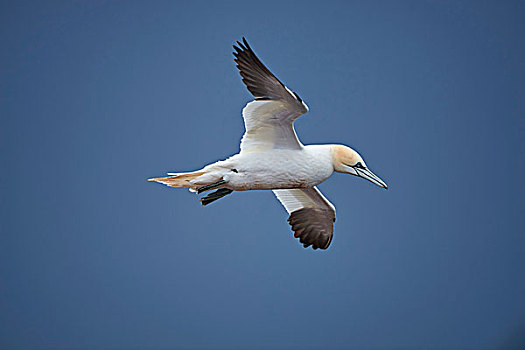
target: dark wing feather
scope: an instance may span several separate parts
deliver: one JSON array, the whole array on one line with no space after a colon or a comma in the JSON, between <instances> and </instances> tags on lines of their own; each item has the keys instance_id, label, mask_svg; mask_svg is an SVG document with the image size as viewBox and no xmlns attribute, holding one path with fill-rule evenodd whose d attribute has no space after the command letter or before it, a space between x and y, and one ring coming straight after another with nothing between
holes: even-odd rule
<instances>
[{"instance_id":1,"label":"dark wing feather","mask_svg":"<svg viewBox=\"0 0 525 350\"><path fill-rule=\"evenodd\" d=\"M255 54L244 37L241 42L237 41L237 46L233 45L234 51L235 61L245 84L256 100L287 100L287 102L294 102L294 108L298 108L303 115L308 110L303 106L302 101L297 94L288 90L283 83L279 81L261 61Z\"/></svg>"},{"instance_id":2,"label":"dark wing feather","mask_svg":"<svg viewBox=\"0 0 525 350\"><path fill-rule=\"evenodd\" d=\"M309 247L311 245L313 249L327 249L331 242L333 236L335 217L333 210L316 208L305 208L292 212L288 220L294 232L294 237L298 238L305 248Z\"/></svg>"},{"instance_id":3,"label":"dark wing feather","mask_svg":"<svg viewBox=\"0 0 525 350\"><path fill-rule=\"evenodd\" d=\"M307 188L287 189L272 190L290 215L288 221L292 228L295 237L298 238L305 248L310 246L314 249L327 249L332 241L336 214L333 206L322 194L316 187L311 187Z\"/></svg>"}]
</instances>

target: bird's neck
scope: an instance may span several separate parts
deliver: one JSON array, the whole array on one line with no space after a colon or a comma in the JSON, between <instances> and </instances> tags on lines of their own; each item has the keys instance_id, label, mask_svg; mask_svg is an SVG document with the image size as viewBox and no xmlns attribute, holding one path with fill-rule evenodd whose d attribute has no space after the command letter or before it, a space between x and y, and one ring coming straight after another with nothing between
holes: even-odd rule
<instances>
[{"instance_id":1,"label":"bird's neck","mask_svg":"<svg viewBox=\"0 0 525 350\"><path fill-rule=\"evenodd\" d=\"M323 158L332 160L333 158L333 145L326 144L322 144L320 145L308 145L304 146L305 151L314 156L318 158Z\"/></svg>"}]
</instances>

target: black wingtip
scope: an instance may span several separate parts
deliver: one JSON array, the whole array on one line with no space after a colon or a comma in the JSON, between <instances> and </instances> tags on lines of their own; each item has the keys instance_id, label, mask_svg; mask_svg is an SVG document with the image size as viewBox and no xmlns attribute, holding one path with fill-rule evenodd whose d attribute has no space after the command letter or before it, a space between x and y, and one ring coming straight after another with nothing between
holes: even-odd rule
<instances>
[{"instance_id":1,"label":"black wingtip","mask_svg":"<svg viewBox=\"0 0 525 350\"><path fill-rule=\"evenodd\" d=\"M251 49L246 39L245 38L244 36L242 39L242 40L246 48L248 48L250 51Z\"/></svg>"},{"instance_id":2,"label":"black wingtip","mask_svg":"<svg viewBox=\"0 0 525 350\"><path fill-rule=\"evenodd\" d=\"M234 50L238 53L236 54L234 51L234 55L238 55L240 53L244 51L252 51L252 50L245 37L243 36L241 41L238 41L237 39L236 44L238 45L233 45Z\"/></svg>"},{"instance_id":3,"label":"black wingtip","mask_svg":"<svg viewBox=\"0 0 525 350\"><path fill-rule=\"evenodd\" d=\"M244 44L238 41L235 42L239 45L238 46L243 50L241 51L247 51L247 48L243 45Z\"/></svg>"},{"instance_id":4,"label":"black wingtip","mask_svg":"<svg viewBox=\"0 0 525 350\"><path fill-rule=\"evenodd\" d=\"M329 247L333 236L333 224L335 220L335 215L331 212L323 209L309 208L304 208L293 212L288 219L289 224L291 225L294 232L294 237L299 239L300 243L306 248L311 246L314 250L318 249L325 250Z\"/></svg>"},{"instance_id":5,"label":"black wingtip","mask_svg":"<svg viewBox=\"0 0 525 350\"><path fill-rule=\"evenodd\" d=\"M283 83L278 80L262 62L252 50L245 37L242 37L241 41L236 41L236 43L233 47L235 51L233 53L235 62L240 74L244 79L243 81L250 92L257 100L261 98L277 100L282 99L289 99L288 94ZM298 107L302 109L302 106Z\"/></svg>"}]
</instances>

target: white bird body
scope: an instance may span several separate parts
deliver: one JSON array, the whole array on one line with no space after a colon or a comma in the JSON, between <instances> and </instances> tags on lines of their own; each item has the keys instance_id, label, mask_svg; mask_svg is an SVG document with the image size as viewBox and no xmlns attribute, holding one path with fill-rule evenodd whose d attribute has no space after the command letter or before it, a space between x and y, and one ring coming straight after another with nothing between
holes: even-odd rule
<instances>
[{"instance_id":1,"label":"white bird body","mask_svg":"<svg viewBox=\"0 0 525 350\"><path fill-rule=\"evenodd\" d=\"M321 193L315 186L329 178L334 171L360 176L382 187L387 188L386 184L368 169L360 155L349 147L341 145L303 145L298 139L293 126L294 121L300 116L308 112L308 107L297 94L286 87L271 73L257 57L243 37L243 42L234 47L237 66L249 91L254 95L255 100L247 104L243 111L246 132L242 139L239 153L225 160L216 162L196 171L187 173L168 173L169 177L149 179L173 187L186 187L197 193L216 190L201 199L202 204L206 205L235 191L258 190L272 190L290 215L288 220L296 236L305 247L326 249L331 243L335 218L335 208Z\"/></svg>"},{"instance_id":2,"label":"white bird body","mask_svg":"<svg viewBox=\"0 0 525 350\"><path fill-rule=\"evenodd\" d=\"M204 174L189 181L195 188L222 180L228 182L224 187L235 191L256 190L267 190L293 188L313 187L329 178L334 171L333 162L333 151L331 145L307 145L298 150L276 149L259 152L242 152L222 161L211 164L203 168Z\"/></svg>"}]
</instances>

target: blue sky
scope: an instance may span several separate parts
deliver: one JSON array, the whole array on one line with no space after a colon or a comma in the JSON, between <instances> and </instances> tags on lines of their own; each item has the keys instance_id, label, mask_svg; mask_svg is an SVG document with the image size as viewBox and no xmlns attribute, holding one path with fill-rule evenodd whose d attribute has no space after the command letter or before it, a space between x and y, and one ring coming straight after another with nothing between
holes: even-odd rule
<instances>
[{"instance_id":1,"label":"blue sky","mask_svg":"<svg viewBox=\"0 0 525 350\"><path fill-rule=\"evenodd\" d=\"M524 225L525 5L516 1L282 2L17 2L0 4L0 326L0 346L7 349L142 349L213 348L469 349L520 348L525 345L525 229ZM239 192L203 208L194 194L146 182L147 178L173 171L193 170L236 153L243 130L241 108L251 99L234 66L230 46L244 35L259 56L276 75L307 102L311 111L295 123L302 143L344 143L359 151L370 168L390 185L387 192L357 177L336 174L319 187L337 208L336 232L329 251L306 250L294 239L286 220L287 214L270 192Z\"/></svg>"}]
</instances>

